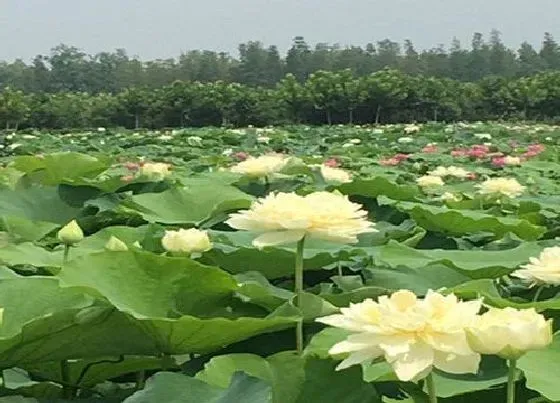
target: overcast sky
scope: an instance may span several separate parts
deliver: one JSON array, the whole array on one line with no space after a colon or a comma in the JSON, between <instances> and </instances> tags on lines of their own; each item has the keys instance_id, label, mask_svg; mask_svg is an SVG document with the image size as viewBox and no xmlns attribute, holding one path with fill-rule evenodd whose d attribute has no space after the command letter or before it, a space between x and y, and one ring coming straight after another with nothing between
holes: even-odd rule
<instances>
[{"instance_id":1,"label":"overcast sky","mask_svg":"<svg viewBox=\"0 0 560 403\"><path fill-rule=\"evenodd\" d=\"M478 31L486 34L493 28L500 29L505 43L515 47L526 40L538 46L545 31L549 31L560 40L560 0L219 0L0 0L0 61L21 58L27 61L37 54L48 53L51 48L60 43L74 45L89 53L125 48L130 55L137 55L144 59L173 57L189 49L209 49L229 52L235 55L238 43L258 39L267 45L276 43L283 53L289 46L294 35L303 35L309 43L322 42L363 45L386 38L401 42L409 37L419 49L428 48L441 43L448 45L455 35L468 47L473 32Z\"/></svg>"}]
</instances>

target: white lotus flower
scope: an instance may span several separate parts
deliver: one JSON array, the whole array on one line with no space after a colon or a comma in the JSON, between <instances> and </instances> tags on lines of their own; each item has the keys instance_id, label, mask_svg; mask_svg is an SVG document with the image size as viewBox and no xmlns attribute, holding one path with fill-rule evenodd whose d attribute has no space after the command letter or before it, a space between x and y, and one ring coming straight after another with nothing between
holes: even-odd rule
<instances>
[{"instance_id":1,"label":"white lotus flower","mask_svg":"<svg viewBox=\"0 0 560 403\"><path fill-rule=\"evenodd\" d=\"M515 277L529 281L534 285L560 285L560 247L556 246L554 247L545 248L540 254L538 258L534 257L529 258L530 263L526 265L521 266L521 269L514 271L511 275Z\"/></svg>"},{"instance_id":2,"label":"white lotus flower","mask_svg":"<svg viewBox=\"0 0 560 403\"><path fill-rule=\"evenodd\" d=\"M207 234L207 232L192 228L187 230L183 229L176 231L166 231L164 236L162 239L162 244L165 249L170 252L187 253L198 253L207 251L212 248L212 244Z\"/></svg>"},{"instance_id":3,"label":"white lotus flower","mask_svg":"<svg viewBox=\"0 0 560 403\"><path fill-rule=\"evenodd\" d=\"M513 198L518 196L522 194L525 190L525 186L521 185L516 179L512 178L491 178L478 185L479 191L482 194L487 194L504 195Z\"/></svg>"},{"instance_id":4,"label":"white lotus flower","mask_svg":"<svg viewBox=\"0 0 560 403\"><path fill-rule=\"evenodd\" d=\"M553 340L552 327L552 320L546 320L544 316L536 312L534 308L521 310L508 307L503 309L493 308L475 319L473 323L467 330L469 343L472 349L482 354L497 355L505 359L514 360L518 359L528 351L546 348Z\"/></svg>"},{"instance_id":5,"label":"white lotus flower","mask_svg":"<svg viewBox=\"0 0 560 403\"><path fill-rule=\"evenodd\" d=\"M465 329L472 325L481 307L481 301L460 302L454 295L445 296L429 290L424 300L420 300L409 290L400 290L389 297L383 296L376 302L370 299L341 309L341 313L317 319L318 322L350 331L352 334L343 341L334 345L329 351L330 355L349 354L347 358L338 365L338 370L347 368L355 364L368 363L379 357L383 357L393 368L398 378L403 381L409 381L421 379L428 375L434 367L446 372L457 374L477 372L481 356L474 352L468 344Z\"/></svg>"},{"instance_id":6,"label":"white lotus flower","mask_svg":"<svg viewBox=\"0 0 560 403\"><path fill-rule=\"evenodd\" d=\"M305 237L325 240L336 243L356 243L358 234L369 232L375 232L374 223L367 220L367 212L361 209L361 205L349 201L347 197L340 194L325 192L316 192L303 196L293 193L273 193L253 203L250 209L231 214L227 222L232 228L249 231L259 235L252 243L259 248L270 246L297 242Z\"/></svg>"}]
</instances>

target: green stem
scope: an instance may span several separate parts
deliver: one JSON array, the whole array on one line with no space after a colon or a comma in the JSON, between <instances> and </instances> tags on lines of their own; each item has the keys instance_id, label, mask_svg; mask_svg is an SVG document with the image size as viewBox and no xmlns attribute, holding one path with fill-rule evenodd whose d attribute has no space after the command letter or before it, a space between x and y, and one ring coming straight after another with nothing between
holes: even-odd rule
<instances>
[{"instance_id":1,"label":"green stem","mask_svg":"<svg viewBox=\"0 0 560 403\"><path fill-rule=\"evenodd\" d=\"M70 385L69 387L70 381L70 368L69 364L67 360L63 360L60 362L61 376L63 388L63 397L66 399L72 399L74 396L74 390Z\"/></svg>"},{"instance_id":2,"label":"green stem","mask_svg":"<svg viewBox=\"0 0 560 403\"><path fill-rule=\"evenodd\" d=\"M136 374L136 382L135 389L138 390L142 390L145 386L146 371L142 370L143 371L138 371Z\"/></svg>"},{"instance_id":3,"label":"green stem","mask_svg":"<svg viewBox=\"0 0 560 403\"><path fill-rule=\"evenodd\" d=\"M545 287L545 285L540 285L537 290L533 299L533 302L538 302L539 298Z\"/></svg>"},{"instance_id":4,"label":"green stem","mask_svg":"<svg viewBox=\"0 0 560 403\"><path fill-rule=\"evenodd\" d=\"M338 276L341 277L343 276L343 273L341 263L342 262L338 261Z\"/></svg>"},{"instance_id":5,"label":"green stem","mask_svg":"<svg viewBox=\"0 0 560 403\"><path fill-rule=\"evenodd\" d=\"M509 365L508 379L507 388L507 403L515 403L516 380L516 368L517 360L513 359L508 361Z\"/></svg>"},{"instance_id":6,"label":"green stem","mask_svg":"<svg viewBox=\"0 0 560 403\"><path fill-rule=\"evenodd\" d=\"M437 397L434 379L433 378L433 374L434 373L430 372L426 379L426 383L429 399L429 403L437 403L438 400Z\"/></svg>"},{"instance_id":7,"label":"green stem","mask_svg":"<svg viewBox=\"0 0 560 403\"><path fill-rule=\"evenodd\" d=\"M297 244L296 258L295 265L295 283L296 305L301 310L303 287L303 273L304 269L303 265L304 261L303 257L305 238L304 236ZM296 324L296 340L297 352L302 355L303 349L303 318Z\"/></svg>"},{"instance_id":8,"label":"green stem","mask_svg":"<svg viewBox=\"0 0 560 403\"><path fill-rule=\"evenodd\" d=\"M64 247L63 264L66 264L68 260L69 256L70 246L69 244L65 244Z\"/></svg>"},{"instance_id":9,"label":"green stem","mask_svg":"<svg viewBox=\"0 0 560 403\"><path fill-rule=\"evenodd\" d=\"M269 193L270 189L270 181L268 176L264 176L264 183L265 195L267 195Z\"/></svg>"}]
</instances>

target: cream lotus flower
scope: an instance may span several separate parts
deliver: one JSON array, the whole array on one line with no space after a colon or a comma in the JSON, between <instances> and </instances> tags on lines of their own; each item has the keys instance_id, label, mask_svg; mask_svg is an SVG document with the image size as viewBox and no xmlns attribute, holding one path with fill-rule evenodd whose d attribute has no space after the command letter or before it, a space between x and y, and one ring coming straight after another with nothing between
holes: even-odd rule
<instances>
[{"instance_id":1,"label":"cream lotus flower","mask_svg":"<svg viewBox=\"0 0 560 403\"><path fill-rule=\"evenodd\" d=\"M419 132L421 128L417 125L407 125L406 127L405 125L404 132L407 134L412 134L417 133Z\"/></svg>"},{"instance_id":2,"label":"cream lotus flower","mask_svg":"<svg viewBox=\"0 0 560 403\"><path fill-rule=\"evenodd\" d=\"M212 245L206 231L202 231L197 229L192 228L187 230L183 229L176 231L166 231L164 236L162 239L162 244L165 249L170 252L187 253L198 253L207 251L211 249Z\"/></svg>"},{"instance_id":3,"label":"cream lotus flower","mask_svg":"<svg viewBox=\"0 0 560 403\"><path fill-rule=\"evenodd\" d=\"M511 274L512 276L530 281L534 285L560 285L560 246L545 248L540 254L538 258L532 257L529 258L530 264L525 265Z\"/></svg>"},{"instance_id":4,"label":"cream lotus flower","mask_svg":"<svg viewBox=\"0 0 560 403\"><path fill-rule=\"evenodd\" d=\"M507 156L505 157L504 158L504 164L510 166L521 165L521 158L519 157Z\"/></svg>"},{"instance_id":5,"label":"cream lotus flower","mask_svg":"<svg viewBox=\"0 0 560 403\"><path fill-rule=\"evenodd\" d=\"M434 187L443 186L444 184L443 180L438 176L428 175L424 175L416 180L417 184L421 187Z\"/></svg>"},{"instance_id":6,"label":"cream lotus flower","mask_svg":"<svg viewBox=\"0 0 560 403\"><path fill-rule=\"evenodd\" d=\"M454 295L444 296L430 290L422 301L409 290L400 290L389 297L383 296L376 302L370 299L341 309L341 313L317 319L317 321L332 326L345 329L353 333L343 341L336 344L329 350L329 354L334 355L349 353L348 357L340 363L337 369L344 369L356 364L369 362L382 356L393 368L398 378L403 381L417 380L427 376L434 367L446 372L457 374L477 372L481 356L473 351L467 341L465 329L473 323L481 306L481 301L460 302Z\"/></svg>"},{"instance_id":7,"label":"cream lotus flower","mask_svg":"<svg viewBox=\"0 0 560 403\"><path fill-rule=\"evenodd\" d=\"M397 139L397 142L401 144L406 144L411 143L415 140L411 137L401 137Z\"/></svg>"},{"instance_id":8,"label":"cream lotus flower","mask_svg":"<svg viewBox=\"0 0 560 403\"><path fill-rule=\"evenodd\" d=\"M289 159L282 155L272 154L270 155L265 155L258 157L250 157L244 161L241 162L231 168L231 172L243 174L252 177L264 177L281 171L289 161Z\"/></svg>"},{"instance_id":9,"label":"cream lotus flower","mask_svg":"<svg viewBox=\"0 0 560 403\"><path fill-rule=\"evenodd\" d=\"M469 344L474 351L482 354L497 355L506 359L516 360L529 350L535 350L544 348L552 342L552 320L547 321L543 315L537 313L534 308L521 310L509 307L502 309L492 308L487 312L476 318L472 326L467 329Z\"/></svg>"},{"instance_id":10,"label":"cream lotus flower","mask_svg":"<svg viewBox=\"0 0 560 403\"><path fill-rule=\"evenodd\" d=\"M139 174L153 181L160 181L171 175L170 165L165 163L146 163L141 166L139 170Z\"/></svg>"},{"instance_id":11,"label":"cream lotus flower","mask_svg":"<svg viewBox=\"0 0 560 403\"><path fill-rule=\"evenodd\" d=\"M491 194L504 195L513 198L518 196L522 194L526 188L522 185L514 178L491 178L476 186L479 188L479 192L483 194Z\"/></svg>"},{"instance_id":12,"label":"cream lotus flower","mask_svg":"<svg viewBox=\"0 0 560 403\"><path fill-rule=\"evenodd\" d=\"M450 192L445 192L440 196L440 200L445 201L458 201L462 200L461 195L454 194Z\"/></svg>"},{"instance_id":13,"label":"cream lotus flower","mask_svg":"<svg viewBox=\"0 0 560 403\"><path fill-rule=\"evenodd\" d=\"M347 183L352 181L352 177L351 174L344 170L339 168L335 168L324 165L321 165L321 174L325 180L325 181L329 182L338 183Z\"/></svg>"},{"instance_id":14,"label":"cream lotus flower","mask_svg":"<svg viewBox=\"0 0 560 403\"><path fill-rule=\"evenodd\" d=\"M447 167L439 166L434 170L428 172L429 175L442 177L451 176L459 178L465 178L469 175L468 171L461 167L451 166Z\"/></svg>"},{"instance_id":15,"label":"cream lotus flower","mask_svg":"<svg viewBox=\"0 0 560 403\"><path fill-rule=\"evenodd\" d=\"M358 234L375 231L373 223L367 220L367 212L361 209L361 205L349 201L347 197L337 193L321 192L316 192L305 196L301 196L294 193L273 193L253 203L250 209L231 214L227 223L233 228L250 231L260 235L253 241L253 245L260 248L268 246L297 242L305 237L325 240L337 243L356 243Z\"/></svg>"},{"instance_id":16,"label":"cream lotus flower","mask_svg":"<svg viewBox=\"0 0 560 403\"><path fill-rule=\"evenodd\" d=\"M60 230L57 234L57 238L62 242L68 245L74 244L80 242L84 238L84 234L81 228L78 224L76 220L72 220Z\"/></svg>"},{"instance_id":17,"label":"cream lotus flower","mask_svg":"<svg viewBox=\"0 0 560 403\"><path fill-rule=\"evenodd\" d=\"M350 140L350 143L356 145L361 144L361 139L358 138L354 138Z\"/></svg>"}]
</instances>

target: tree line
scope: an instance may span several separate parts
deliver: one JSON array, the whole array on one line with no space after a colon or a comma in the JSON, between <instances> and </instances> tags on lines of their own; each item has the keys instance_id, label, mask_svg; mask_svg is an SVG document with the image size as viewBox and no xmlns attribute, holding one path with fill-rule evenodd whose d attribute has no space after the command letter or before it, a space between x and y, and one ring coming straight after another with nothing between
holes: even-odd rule
<instances>
[{"instance_id":1,"label":"tree line","mask_svg":"<svg viewBox=\"0 0 560 403\"><path fill-rule=\"evenodd\" d=\"M206 50L189 51L176 58L143 62L136 57L130 57L124 49L90 55L73 46L60 45L52 49L49 55L37 55L29 64L20 59L12 62L0 62L0 89L9 86L27 93L72 91L96 94L102 92L115 93L130 87L160 88L177 80L207 82L223 81L272 88L290 72L302 83L312 73L319 70L334 71L349 69L359 77L387 68L399 70L407 74L450 79L467 82L474 82L491 75L509 78L523 77L548 70L560 70L560 47L551 34L545 33L539 50L525 41L517 50L506 48L498 31L493 30L486 41L481 33L475 33L469 46L464 48L456 38L447 49L443 44L428 50L417 51L409 39L403 45L387 39L361 47L357 46L342 47L335 44L320 43L312 47L301 37L294 38L292 46L283 58L275 45L267 47L260 42L253 41L239 45L237 59L228 54Z\"/></svg>"},{"instance_id":2,"label":"tree line","mask_svg":"<svg viewBox=\"0 0 560 403\"><path fill-rule=\"evenodd\" d=\"M442 78L409 75L397 70L384 69L359 78L349 69L338 71L318 71L312 74L302 83L290 72L273 88L257 87L221 81L204 83L178 80L159 88L131 87L116 93L59 92L26 94L22 91L7 87L0 92L0 124L9 129L28 127L61 129L102 127L151 128L197 126L219 126L274 125L294 123L316 124L333 123L378 123L504 119L557 120L560 109L560 70L540 73L532 76L513 79L496 76L486 77L474 83Z\"/></svg>"},{"instance_id":3,"label":"tree line","mask_svg":"<svg viewBox=\"0 0 560 403\"><path fill-rule=\"evenodd\" d=\"M560 48L550 34L546 34L539 52L525 42L516 53L502 44L499 32L493 31L487 43L479 33L474 35L471 50L463 50L456 40L448 52L441 47L417 53L410 41L406 41L403 53L397 43L387 40L365 46L344 48L320 44L311 49L302 37L297 37L284 59L275 47L264 48L258 41L240 45L238 60L224 53L193 51L174 59L145 62L129 57L124 50L88 56L74 47L60 45L48 56L37 56L30 66L21 61L0 64L0 125L9 128L29 127L50 128L82 128L102 126L148 127L152 128L215 125L243 126L294 123L318 124L325 123L376 123L445 120L524 119L556 119L560 99Z\"/></svg>"}]
</instances>

